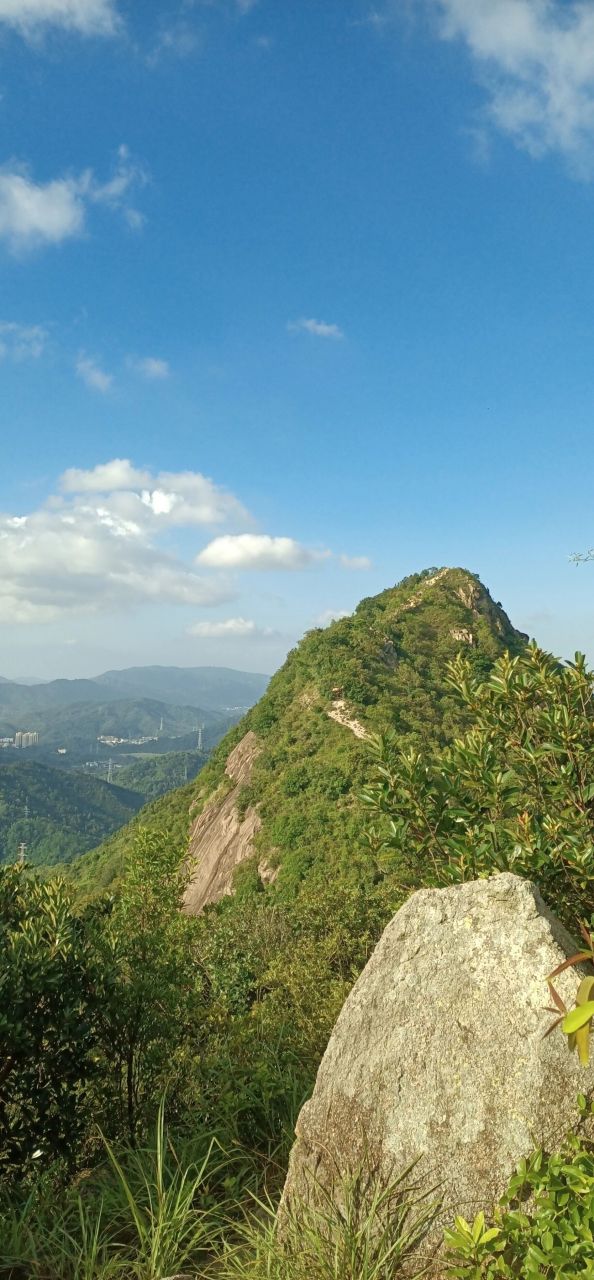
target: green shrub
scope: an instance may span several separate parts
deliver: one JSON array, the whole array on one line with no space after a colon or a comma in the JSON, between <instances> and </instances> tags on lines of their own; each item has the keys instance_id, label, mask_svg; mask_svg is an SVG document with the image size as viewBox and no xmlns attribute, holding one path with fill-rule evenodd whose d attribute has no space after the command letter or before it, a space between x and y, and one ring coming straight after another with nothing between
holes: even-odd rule
<instances>
[{"instance_id":1,"label":"green shrub","mask_svg":"<svg viewBox=\"0 0 594 1280\"><path fill-rule=\"evenodd\" d=\"M96 1057L99 1040L101 1011L106 991L104 976L84 922L75 915L67 888L58 880L45 883L16 866L0 870L0 1178L20 1178L59 1159L69 1166L73 1165L88 1117L88 1091L96 1070Z\"/></svg>"},{"instance_id":2,"label":"green shrub","mask_svg":"<svg viewBox=\"0 0 594 1280\"><path fill-rule=\"evenodd\" d=\"M594 1148L590 1142L574 1133L557 1154L549 1155L537 1149L528 1160L522 1161L510 1182L505 1196L489 1223L481 1212L471 1225L459 1216L445 1235L448 1252L447 1275L462 1280L498 1280L502 1278L528 1280L590 1280L594 1273Z\"/></svg>"},{"instance_id":3,"label":"green shrub","mask_svg":"<svg viewBox=\"0 0 594 1280\"><path fill-rule=\"evenodd\" d=\"M376 783L367 789L366 799L375 823L370 845L386 871L408 892L422 885L444 885L507 871L535 880L549 903L571 928L591 911L594 889L594 676L578 653L574 663L564 665L533 645L524 655L499 657L486 681L477 679L469 658L459 657L450 667L450 681L472 720L472 729L443 750L410 748L393 735L377 741Z\"/></svg>"}]
</instances>

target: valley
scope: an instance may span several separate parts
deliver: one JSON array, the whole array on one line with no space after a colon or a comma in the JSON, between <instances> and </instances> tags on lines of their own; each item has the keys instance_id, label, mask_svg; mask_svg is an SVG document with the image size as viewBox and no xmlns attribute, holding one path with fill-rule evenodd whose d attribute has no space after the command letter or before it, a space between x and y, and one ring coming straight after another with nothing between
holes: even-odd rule
<instances>
[{"instance_id":1,"label":"valley","mask_svg":"<svg viewBox=\"0 0 594 1280\"><path fill-rule=\"evenodd\" d=\"M129 820L142 804L194 777L214 747L251 704L248 700L266 687L267 677L220 668L135 668L128 672L111 672L94 680L61 680L24 686L4 679L0 683L0 861L11 862L23 846L32 865L66 863L95 846ZM193 704L177 705L174 696L196 699Z\"/></svg>"}]
</instances>

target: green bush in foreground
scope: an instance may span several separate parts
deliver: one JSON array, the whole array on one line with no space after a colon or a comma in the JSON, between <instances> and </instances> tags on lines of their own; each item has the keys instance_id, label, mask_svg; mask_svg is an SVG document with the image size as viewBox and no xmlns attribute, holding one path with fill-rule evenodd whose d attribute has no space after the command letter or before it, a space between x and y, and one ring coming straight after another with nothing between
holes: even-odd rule
<instances>
[{"instance_id":1,"label":"green bush in foreground","mask_svg":"<svg viewBox=\"0 0 594 1280\"><path fill-rule=\"evenodd\" d=\"M0 1181L17 1179L60 1159L66 1168L73 1166L85 1128L88 1092L95 1073L100 1020L104 993L103 973L85 928L72 911L70 898L63 884L57 881L45 884L16 866L0 871Z\"/></svg>"},{"instance_id":2,"label":"green bush in foreground","mask_svg":"<svg viewBox=\"0 0 594 1280\"><path fill-rule=\"evenodd\" d=\"M249 1157L242 1152L227 1156L213 1140L204 1154L174 1144L166 1131L162 1105L152 1141L144 1147L114 1149L106 1142L107 1161L103 1168L57 1195L49 1182L22 1198L0 1203L0 1275L20 1280L132 1280L245 1280L405 1280L416 1280L425 1270L413 1257L433 1217L434 1207L415 1187L411 1168L386 1181L364 1162L339 1177L332 1192L318 1186L315 1206L297 1206L285 1220L280 1239L274 1205L246 1194L238 1201L235 1189L242 1163L244 1184L249 1193Z\"/></svg>"},{"instance_id":3,"label":"green bush in foreground","mask_svg":"<svg viewBox=\"0 0 594 1280\"><path fill-rule=\"evenodd\" d=\"M445 1235L449 1261L447 1275L458 1280L516 1280L590 1280L594 1275L594 1146L576 1134L568 1138L560 1151L549 1156L539 1149L520 1164L492 1221L487 1222L481 1212L471 1225L459 1216Z\"/></svg>"},{"instance_id":4,"label":"green bush in foreground","mask_svg":"<svg viewBox=\"0 0 594 1280\"><path fill-rule=\"evenodd\" d=\"M450 679L472 722L472 729L442 750L409 748L394 736L376 742L376 782L368 788L365 797L375 824L369 843L388 875L397 879L406 893L427 885L441 886L508 871L535 881L549 904L571 929L591 912L594 899L594 676L579 653L573 663L563 664L533 645L521 656L498 658L486 680L477 679L467 658L459 657L450 667Z\"/></svg>"}]
</instances>

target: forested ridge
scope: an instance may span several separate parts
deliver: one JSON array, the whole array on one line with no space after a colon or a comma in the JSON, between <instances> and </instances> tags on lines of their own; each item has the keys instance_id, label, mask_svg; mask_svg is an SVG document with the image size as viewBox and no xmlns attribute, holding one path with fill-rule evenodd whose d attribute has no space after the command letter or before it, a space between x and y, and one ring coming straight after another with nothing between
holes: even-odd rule
<instances>
[{"instance_id":1,"label":"forested ridge","mask_svg":"<svg viewBox=\"0 0 594 1280\"><path fill-rule=\"evenodd\" d=\"M378 1257L379 1201L355 1244L343 1217L332 1217L332 1232L306 1215L289 1227L281 1248L262 1202L277 1206L299 1106L309 1093L337 1014L391 916L417 887L445 887L508 869L533 880L569 928L591 917L594 888L594 677L581 657L567 665L526 642L473 573L430 569L361 604L353 616L309 633L275 676L263 698L227 736L196 780L152 803L106 843L72 865L69 881L10 868L0 876L0 926L5 958L0 994L12 993L0 1020L5 1068L0 1124L0 1221L7 1242L0 1268L14 1279L106 1280L113 1275L155 1280L176 1274L266 1280L392 1280L407 1276L407 1212L393 1217L390 1255ZM522 1175L541 1197L533 1207L491 1228L484 1218L451 1234L450 1274L466 1280L589 1275L568 1261L586 1257L594 1199L594 1160L577 1133L559 1157L535 1160ZM179 911L188 875L188 824L232 786L225 767L230 753L250 730L260 746L253 774L238 803L262 815L253 855L237 870L233 893L194 917ZM360 1185L351 1184L346 1204L361 1215ZM547 1270L545 1247L569 1268ZM275 875L262 877L262 859Z\"/></svg>"},{"instance_id":2,"label":"forested ridge","mask_svg":"<svg viewBox=\"0 0 594 1280\"><path fill-rule=\"evenodd\" d=\"M8 751L0 759L0 861L13 861L22 842L26 845L28 862L32 865L66 863L77 857L127 822L143 803L143 796L119 786L111 786L102 781L27 761L5 762Z\"/></svg>"},{"instance_id":3,"label":"forested ridge","mask_svg":"<svg viewBox=\"0 0 594 1280\"><path fill-rule=\"evenodd\" d=\"M251 863L241 868L240 879L257 887L257 863L265 858L272 867L281 867L276 891L291 893L314 864L348 865L359 856L364 823L358 797L369 770L369 753L364 742L328 716L336 701L343 702L368 731L379 732L392 726L397 734L418 745L428 741L444 744L466 721L446 678L446 664L463 646L477 675L485 672L502 651L519 652L528 638L517 632L476 576L462 570L432 569L409 577L377 596L362 601L353 615L308 633L272 679L264 696L218 745L192 792L179 792L179 821L189 824L188 793L194 817L224 783L227 755L249 730L255 731L260 749L251 783L240 796L240 810L255 804L263 821ZM92 854L93 873L88 874L89 860L84 859L71 870L89 892L100 866L103 886L119 874L125 837ZM158 827L162 819L158 804L148 818L150 828ZM163 819L175 809L175 799L164 801Z\"/></svg>"}]
</instances>

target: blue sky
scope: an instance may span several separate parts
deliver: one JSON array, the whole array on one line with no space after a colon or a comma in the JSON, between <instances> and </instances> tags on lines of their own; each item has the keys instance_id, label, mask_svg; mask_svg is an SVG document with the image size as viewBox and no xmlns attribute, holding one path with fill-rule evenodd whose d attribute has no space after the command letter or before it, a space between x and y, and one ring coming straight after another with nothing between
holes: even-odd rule
<instances>
[{"instance_id":1,"label":"blue sky","mask_svg":"<svg viewBox=\"0 0 594 1280\"><path fill-rule=\"evenodd\" d=\"M562 655L581 647L594 658L594 565L572 566L568 555L594 544L593 484L594 360L594 3L545 0L201 0L134 4L119 0L0 0L0 673L72 676L135 663L220 664L270 671L307 628L427 565L463 565L478 572L516 624Z\"/></svg>"}]
</instances>

